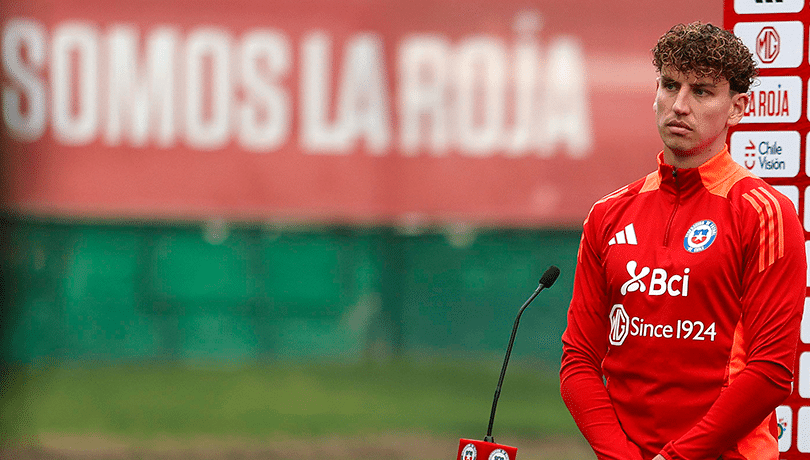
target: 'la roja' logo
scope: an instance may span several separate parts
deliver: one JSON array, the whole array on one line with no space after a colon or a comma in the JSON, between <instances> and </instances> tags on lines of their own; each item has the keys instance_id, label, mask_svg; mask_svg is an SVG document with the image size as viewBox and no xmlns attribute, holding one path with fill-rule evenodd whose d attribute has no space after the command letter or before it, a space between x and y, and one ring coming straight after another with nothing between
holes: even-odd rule
<instances>
[{"instance_id":1,"label":"'la roja' logo","mask_svg":"<svg viewBox=\"0 0 810 460\"><path fill-rule=\"evenodd\" d=\"M694 223L687 232L684 241L684 247L688 252L695 253L700 252L708 248L715 240L717 233L717 226L712 220L702 220L701 221Z\"/></svg>"}]
</instances>

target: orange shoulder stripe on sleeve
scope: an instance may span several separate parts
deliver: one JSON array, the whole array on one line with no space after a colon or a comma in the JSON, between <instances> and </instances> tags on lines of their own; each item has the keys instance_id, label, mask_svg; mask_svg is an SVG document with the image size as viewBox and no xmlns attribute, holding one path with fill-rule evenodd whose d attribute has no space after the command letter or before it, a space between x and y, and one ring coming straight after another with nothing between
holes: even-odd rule
<instances>
[{"instance_id":1,"label":"orange shoulder stripe on sleeve","mask_svg":"<svg viewBox=\"0 0 810 460\"><path fill-rule=\"evenodd\" d=\"M763 187L760 187L743 194L743 198L747 200L758 213L760 223L759 266L759 270L762 271L784 255L784 226L782 213L778 202L774 196Z\"/></svg>"}]
</instances>

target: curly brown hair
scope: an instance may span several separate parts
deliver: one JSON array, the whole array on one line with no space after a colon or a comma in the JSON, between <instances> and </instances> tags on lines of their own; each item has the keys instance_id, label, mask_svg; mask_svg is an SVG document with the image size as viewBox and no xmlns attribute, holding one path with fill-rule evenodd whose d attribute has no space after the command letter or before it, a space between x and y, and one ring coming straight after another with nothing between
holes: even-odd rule
<instances>
[{"instance_id":1,"label":"curly brown hair","mask_svg":"<svg viewBox=\"0 0 810 460\"><path fill-rule=\"evenodd\" d=\"M660 74L662 67L670 67L682 73L694 73L699 77L713 77L716 81L724 78L729 82L731 90L741 94L747 92L759 73L752 54L739 37L728 31L708 23L695 22L687 25L681 24L676 25L660 38L653 50L653 63Z\"/></svg>"}]
</instances>

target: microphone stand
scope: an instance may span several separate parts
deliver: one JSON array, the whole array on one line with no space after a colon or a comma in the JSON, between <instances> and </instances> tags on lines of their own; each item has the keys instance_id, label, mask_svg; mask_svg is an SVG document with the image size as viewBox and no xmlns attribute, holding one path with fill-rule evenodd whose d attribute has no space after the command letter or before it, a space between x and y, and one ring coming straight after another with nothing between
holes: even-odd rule
<instances>
[{"instance_id":1,"label":"microphone stand","mask_svg":"<svg viewBox=\"0 0 810 460\"><path fill-rule=\"evenodd\" d=\"M495 443L492 432L497 404L500 394L502 385L518 327L521 315L528 306L544 288L550 287L556 280L560 273L560 269L552 265L543 275L540 280L539 285L532 295L526 300L519 311L515 320L497 385L491 410L487 433L484 439L485 442Z\"/></svg>"}]
</instances>

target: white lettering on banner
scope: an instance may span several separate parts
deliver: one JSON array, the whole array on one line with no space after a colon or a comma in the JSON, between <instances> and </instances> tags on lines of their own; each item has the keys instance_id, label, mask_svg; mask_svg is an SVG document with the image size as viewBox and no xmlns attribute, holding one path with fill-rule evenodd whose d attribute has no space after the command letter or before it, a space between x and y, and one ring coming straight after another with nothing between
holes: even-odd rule
<instances>
[{"instance_id":1,"label":"white lettering on banner","mask_svg":"<svg viewBox=\"0 0 810 460\"><path fill-rule=\"evenodd\" d=\"M449 105L445 88L449 79L449 70L445 64L446 56L450 55L450 42L438 36L420 36L407 38L399 50L399 76L401 83L400 97L401 143L404 156L416 156L421 143L425 143L434 156L443 156L450 148L449 122L445 108ZM428 135L422 139L420 127L427 125Z\"/></svg>"},{"instance_id":2,"label":"white lettering on banner","mask_svg":"<svg viewBox=\"0 0 810 460\"><path fill-rule=\"evenodd\" d=\"M545 131L539 130L541 143L550 146L560 143L567 143L569 151L573 156L582 157L590 147L592 140L588 117L587 99L584 94L585 84L585 74L584 55L578 43L569 37L558 41L549 49L546 96L544 102L543 118L539 120L540 126L548 126Z\"/></svg>"},{"instance_id":3,"label":"white lettering on banner","mask_svg":"<svg viewBox=\"0 0 810 460\"><path fill-rule=\"evenodd\" d=\"M41 72L46 63L46 52L45 31L43 27L34 21L22 20L11 20L2 32L2 52L3 72L13 77L23 91L7 86L2 87L3 120L12 135L22 141L35 141L44 134L46 126L46 94L45 83L37 78L37 74ZM20 52L24 48L29 62L24 63Z\"/></svg>"},{"instance_id":4,"label":"white lettering on banner","mask_svg":"<svg viewBox=\"0 0 810 460\"><path fill-rule=\"evenodd\" d=\"M435 35L420 35L407 38L400 48L399 66L400 88L401 145L404 156L415 156L424 148L433 156L442 156L456 144L467 156L490 156L501 149L508 157L523 157L533 152L542 157L548 158L560 144L566 147L568 155L577 158L586 156L593 143L586 93L584 55L577 41L569 37L558 38L549 45L545 62L541 58L541 50L535 38L536 27L519 27L512 72L508 67L506 46L499 38L479 36L463 41L456 51L447 40ZM505 110L509 91L507 74L511 74L514 113L507 117ZM507 118L513 119L511 130L506 122Z\"/></svg>"},{"instance_id":5,"label":"white lettering on banner","mask_svg":"<svg viewBox=\"0 0 810 460\"><path fill-rule=\"evenodd\" d=\"M279 82L290 70L292 63L290 52L290 45L284 35L271 31L254 31L247 34L242 43L240 58L240 72L243 81L245 94L245 103L239 110L239 143L248 150L259 152L265 152L281 147L291 130L291 121L292 103L288 94L279 87ZM266 68L264 76L262 70Z\"/></svg>"},{"instance_id":6,"label":"white lettering on banner","mask_svg":"<svg viewBox=\"0 0 810 460\"><path fill-rule=\"evenodd\" d=\"M253 29L236 36L221 28L203 27L186 31L170 25L144 30L130 24L114 24L104 27L89 23L67 22L56 25L51 33L35 20L9 18L2 29L3 120L13 138L26 142L37 141L52 127L56 142L66 145L84 145L100 140L104 145L171 148L181 143L198 150L217 150L235 141L248 152L269 153L289 143L294 132L299 133L298 145L308 154L347 155L361 147L369 156L390 154L444 156L451 150L468 157L549 157L559 150L576 159L588 154L593 144L585 81L584 54L576 38L556 37L544 49L538 39L539 21L526 21L526 13L517 16L516 39L512 45L496 35L472 35L453 43L441 35L409 35L397 42L393 74L388 71L384 43L377 34L359 33L336 45L326 32L314 31L302 36L298 55L294 55L295 45L281 30ZM295 58L300 59L300 75L291 75ZM297 77L298 94L291 94L292 78ZM300 130L293 130L293 119L300 124ZM392 85L387 75L396 75Z\"/></svg>"},{"instance_id":7,"label":"white lettering on banner","mask_svg":"<svg viewBox=\"0 0 810 460\"><path fill-rule=\"evenodd\" d=\"M55 27L53 41L53 53L51 89L54 133L57 140L66 145L83 145L92 141L98 133L99 117L99 88L97 84L99 69L99 32L93 27L86 24L68 22ZM77 75L79 85L74 92L72 87L74 71Z\"/></svg>"},{"instance_id":8,"label":"white lettering on banner","mask_svg":"<svg viewBox=\"0 0 810 460\"><path fill-rule=\"evenodd\" d=\"M798 173L800 168L801 138L797 131L735 131L730 138L730 151L733 159L748 170L761 177L795 177Z\"/></svg>"},{"instance_id":9,"label":"white lettering on banner","mask_svg":"<svg viewBox=\"0 0 810 460\"><path fill-rule=\"evenodd\" d=\"M757 79L759 83L752 87L749 93L749 101L742 119L740 123L792 123L798 121L801 112L802 86L801 78L797 76L764 76Z\"/></svg>"},{"instance_id":10,"label":"white lettering on banner","mask_svg":"<svg viewBox=\"0 0 810 460\"><path fill-rule=\"evenodd\" d=\"M504 126L505 115L506 65L506 49L500 41L491 39L484 35L466 40L460 44L456 53L454 74L458 76L458 86L456 108L453 119L457 120L459 147L470 156L480 156L498 148L498 142L502 135L500 131ZM478 93L482 96L479 101Z\"/></svg>"},{"instance_id":11,"label":"white lettering on banner","mask_svg":"<svg viewBox=\"0 0 810 460\"><path fill-rule=\"evenodd\" d=\"M337 79L341 82L338 97L336 121L330 126L328 118L330 100L329 83L332 73L330 66L331 47L330 38L325 34L317 33L305 38L303 48L303 70L304 80L301 85L302 117L302 145L308 153L350 154L353 146L360 138L365 137L370 152L380 155L388 146L390 138L386 89L383 74L382 41L369 34L360 36L349 41L342 65L342 75Z\"/></svg>"},{"instance_id":12,"label":"white lettering on banner","mask_svg":"<svg viewBox=\"0 0 810 460\"><path fill-rule=\"evenodd\" d=\"M519 156L534 146L542 156L551 150L543 147L554 143L538 142L538 124L535 120L539 115L536 102L540 96L539 83L541 79L540 71L541 51L538 41L533 37L538 24L533 18L527 17L530 21L523 27L518 28L518 41L515 46L514 54L515 60L513 76L515 85L514 92L514 121L511 132L506 132L505 151L508 156ZM587 126L587 117L585 122L579 126ZM584 84L579 87L580 91L584 88ZM581 150L572 147L571 151ZM546 75L546 82L551 78ZM555 44L554 49L559 48Z\"/></svg>"},{"instance_id":13,"label":"white lettering on banner","mask_svg":"<svg viewBox=\"0 0 810 460\"><path fill-rule=\"evenodd\" d=\"M109 146L118 146L125 137L132 146L141 147L146 145L150 131L154 133L155 141L159 146L168 147L173 143L176 130L174 104L175 72L172 64L175 60L178 37L172 29L164 28L155 29L147 40L144 67L138 60L137 46L138 32L133 26L116 26L110 29L108 43L110 54L105 139Z\"/></svg>"},{"instance_id":14,"label":"white lettering on banner","mask_svg":"<svg viewBox=\"0 0 810 460\"><path fill-rule=\"evenodd\" d=\"M802 342L806 344L810 344L810 298L805 298L804 305L803 313L801 322L800 337Z\"/></svg>"},{"instance_id":15,"label":"white lettering on banner","mask_svg":"<svg viewBox=\"0 0 810 460\"><path fill-rule=\"evenodd\" d=\"M202 150L222 148L227 142L229 131L231 85L228 59L231 40L227 33L214 29L198 29L190 33L186 44L184 97L185 103L185 138L188 145ZM210 86L206 89L204 83L205 75L210 75Z\"/></svg>"}]
</instances>

